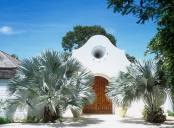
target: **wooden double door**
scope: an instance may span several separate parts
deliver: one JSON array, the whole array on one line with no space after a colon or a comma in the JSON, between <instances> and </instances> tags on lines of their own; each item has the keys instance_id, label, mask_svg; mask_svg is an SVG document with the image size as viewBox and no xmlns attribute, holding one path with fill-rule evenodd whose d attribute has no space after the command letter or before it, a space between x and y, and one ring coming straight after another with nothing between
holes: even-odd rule
<instances>
[{"instance_id":1,"label":"wooden double door","mask_svg":"<svg viewBox=\"0 0 174 128\"><path fill-rule=\"evenodd\" d=\"M95 80L93 88L95 92L96 96L96 99L92 105L87 106L83 109L83 113L87 113L100 114L111 114L112 112L112 103L108 100L107 99L106 95L105 97L106 92L105 91L106 87L108 84L109 83L108 80L102 77L98 76L97 77L96 75Z\"/></svg>"}]
</instances>

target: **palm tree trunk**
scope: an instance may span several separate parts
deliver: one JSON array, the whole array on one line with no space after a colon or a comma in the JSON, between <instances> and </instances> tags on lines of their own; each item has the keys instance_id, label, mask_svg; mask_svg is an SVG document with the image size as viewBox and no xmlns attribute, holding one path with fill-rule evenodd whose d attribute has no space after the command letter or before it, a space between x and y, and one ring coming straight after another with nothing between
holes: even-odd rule
<instances>
[{"instance_id":1,"label":"palm tree trunk","mask_svg":"<svg viewBox=\"0 0 174 128\"><path fill-rule=\"evenodd\" d=\"M55 122L53 121L59 119L58 112L57 115L55 111L53 115L51 112L50 107L48 104L45 108L44 115L44 122L50 122L48 121Z\"/></svg>"}]
</instances>

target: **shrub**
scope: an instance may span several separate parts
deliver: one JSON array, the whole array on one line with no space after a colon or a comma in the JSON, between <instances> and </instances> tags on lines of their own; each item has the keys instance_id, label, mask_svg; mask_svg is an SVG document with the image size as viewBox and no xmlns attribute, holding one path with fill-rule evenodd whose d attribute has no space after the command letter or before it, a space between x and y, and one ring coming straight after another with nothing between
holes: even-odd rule
<instances>
[{"instance_id":1,"label":"shrub","mask_svg":"<svg viewBox=\"0 0 174 128\"><path fill-rule=\"evenodd\" d=\"M20 121L27 123L43 123L43 118L39 118L41 117L37 118L34 116L26 116L28 117L23 119Z\"/></svg>"},{"instance_id":2,"label":"shrub","mask_svg":"<svg viewBox=\"0 0 174 128\"><path fill-rule=\"evenodd\" d=\"M0 117L0 124L2 124L11 123L12 121L10 119L6 118Z\"/></svg>"},{"instance_id":3,"label":"shrub","mask_svg":"<svg viewBox=\"0 0 174 128\"><path fill-rule=\"evenodd\" d=\"M6 107L2 108L6 102L7 101L2 101L4 100L0 99L0 114L2 111L1 110L6 110L8 108Z\"/></svg>"},{"instance_id":4,"label":"shrub","mask_svg":"<svg viewBox=\"0 0 174 128\"><path fill-rule=\"evenodd\" d=\"M6 118L0 117L0 124L2 124L11 123L12 121L10 119ZM1 110L6 110L7 108L8 107L4 107L3 109L3 107L5 103L2 99L0 99L0 114L2 111Z\"/></svg>"},{"instance_id":5,"label":"shrub","mask_svg":"<svg viewBox=\"0 0 174 128\"><path fill-rule=\"evenodd\" d=\"M170 116L174 116L174 112L172 112L169 110L167 110L168 115Z\"/></svg>"},{"instance_id":6,"label":"shrub","mask_svg":"<svg viewBox=\"0 0 174 128\"><path fill-rule=\"evenodd\" d=\"M165 116L163 111L160 107L156 107L154 108L156 109L152 110L147 107L144 107L143 112L142 110L143 119L148 122L157 123L163 123L166 119L166 114Z\"/></svg>"}]
</instances>

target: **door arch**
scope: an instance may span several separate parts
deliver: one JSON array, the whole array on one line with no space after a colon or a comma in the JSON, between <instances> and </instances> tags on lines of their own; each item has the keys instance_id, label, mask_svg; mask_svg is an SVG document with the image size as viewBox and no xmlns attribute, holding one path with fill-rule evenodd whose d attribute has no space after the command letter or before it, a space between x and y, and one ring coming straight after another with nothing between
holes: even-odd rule
<instances>
[{"instance_id":1,"label":"door arch","mask_svg":"<svg viewBox=\"0 0 174 128\"><path fill-rule=\"evenodd\" d=\"M95 79L93 89L94 90L96 95L96 99L92 105L87 106L83 109L83 113L87 113L102 114L112 114L112 104L107 98L105 95L106 93L105 91L106 87L108 84L109 83L108 80L100 76L95 76Z\"/></svg>"}]
</instances>

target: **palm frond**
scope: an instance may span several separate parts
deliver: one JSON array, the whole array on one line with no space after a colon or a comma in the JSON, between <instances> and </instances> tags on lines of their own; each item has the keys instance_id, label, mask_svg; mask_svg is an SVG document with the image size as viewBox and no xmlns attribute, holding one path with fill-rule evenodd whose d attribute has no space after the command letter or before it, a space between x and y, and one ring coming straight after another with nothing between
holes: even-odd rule
<instances>
[{"instance_id":1,"label":"palm frond","mask_svg":"<svg viewBox=\"0 0 174 128\"><path fill-rule=\"evenodd\" d=\"M71 109L78 113L81 108L87 104L92 104L95 99L95 94L91 86L92 86L94 77L92 73L88 70L83 67L80 62L73 58L70 58L67 53L58 53L57 51L49 50L45 50L40 55L28 59L24 59L24 60L20 65L16 75L10 82L8 86L8 91L11 96L16 98L9 99L9 105L11 104L15 108L9 107L13 113L17 108L23 108L27 105L34 109L46 106L47 110L51 111L52 116L56 114L58 118L70 105Z\"/></svg>"},{"instance_id":2,"label":"palm frond","mask_svg":"<svg viewBox=\"0 0 174 128\"><path fill-rule=\"evenodd\" d=\"M157 104L159 98L162 98L162 92L168 88L166 79L165 72L159 65L158 61L154 60L145 60L141 61L137 61L129 66L127 67L127 71L125 72L119 72L117 77L113 78L106 90L107 92L107 97L112 100L115 104L129 107L132 103L133 102L137 100L143 99L145 103L149 108L154 109Z\"/></svg>"}]
</instances>

